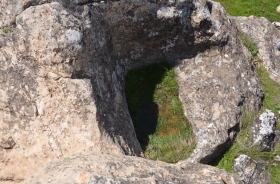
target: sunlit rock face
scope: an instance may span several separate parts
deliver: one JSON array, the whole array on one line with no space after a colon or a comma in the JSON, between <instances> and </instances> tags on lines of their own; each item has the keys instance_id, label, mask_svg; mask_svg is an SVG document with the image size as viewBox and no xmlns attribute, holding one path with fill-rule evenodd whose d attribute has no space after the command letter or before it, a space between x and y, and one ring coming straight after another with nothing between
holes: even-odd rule
<instances>
[{"instance_id":1,"label":"sunlit rock face","mask_svg":"<svg viewBox=\"0 0 280 184\"><path fill-rule=\"evenodd\" d=\"M251 16L249 17L238 17L234 18L234 19L240 30L247 34L250 39L254 42L257 43L259 49L258 56L263 62L264 67L265 67L268 72L270 77L277 82L280 83L280 65L279 61L280 53L279 49L277 47L279 46L280 42L280 30L276 27L280 24L276 22L276 23L273 24L268 20L262 17L263 18L253 17L255 16Z\"/></svg>"},{"instance_id":2,"label":"sunlit rock face","mask_svg":"<svg viewBox=\"0 0 280 184\"><path fill-rule=\"evenodd\" d=\"M87 152L80 154L65 158L48 164L37 170L28 178L22 184L39 183L44 183L51 182L52 184L69 183L87 184L94 183L143 183L147 184L158 183L186 183L190 184L203 183L215 183L219 184L228 183L233 183L240 184L244 183L241 178L236 175L228 173L226 171L210 166L197 163L190 163L185 161L177 164L168 164L163 162L147 160L142 158L120 155L108 154L97 152Z\"/></svg>"},{"instance_id":3,"label":"sunlit rock face","mask_svg":"<svg viewBox=\"0 0 280 184\"><path fill-rule=\"evenodd\" d=\"M241 177L242 177L244 182L247 183L253 183L251 184L260 183L269 184L271 180L271 176L267 168L268 168L267 163L262 162L258 162L253 160L249 157L246 155L239 155L234 161L233 170Z\"/></svg>"},{"instance_id":4,"label":"sunlit rock face","mask_svg":"<svg viewBox=\"0 0 280 184\"><path fill-rule=\"evenodd\" d=\"M237 36L236 26L226 14L220 4L209 1L193 1L189 0L153 2L147 1L133 1L129 0L108 2L74 1L14 1L2 0L0 5L1 11L0 56L1 67L0 72L0 139L0 181L20 181L37 168L46 163L67 156L86 151L101 151L109 153L142 156L142 150L136 138L132 122L128 110L124 90L124 76L128 70L163 60L170 62L176 67L177 77L180 87L180 98L183 104L186 116L192 125L196 136L197 146L189 161L206 163L219 154L230 145L239 127L239 117L242 107L247 106L258 109L260 102L258 95L260 88L251 61L251 57Z\"/></svg>"}]
</instances>

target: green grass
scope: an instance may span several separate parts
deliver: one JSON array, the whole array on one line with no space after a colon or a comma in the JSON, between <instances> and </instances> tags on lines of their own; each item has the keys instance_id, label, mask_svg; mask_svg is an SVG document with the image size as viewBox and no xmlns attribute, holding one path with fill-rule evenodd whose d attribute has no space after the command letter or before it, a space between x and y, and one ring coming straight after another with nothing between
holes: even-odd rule
<instances>
[{"instance_id":1,"label":"green grass","mask_svg":"<svg viewBox=\"0 0 280 184\"><path fill-rule=\"evenodd\" d=\"M256 68L256 70L258 74L263 91L264 89L265 96L263 102L263 109L268 109L272 110L275 114L278 114L278 112L280 109L280 85L276 82L271 79L267 71L264 67L265 66L260 65L260 66Z\"/></svg>"},{"instance_id":2,"label":"green grass","mask_svg":"<svg viewBox=\"0 0 280 184\"><path fill-rule=\"evenodd\" d=\"M278 117L279 118L278 112L280 109L280 85L271 79L267 71L262 64L261 66L257 67L257 71L260 81L262 88L265 92L265 96L263 102L263 107L261 111L264 111L265 109L269 109L273 111ZM274 152L267 152L262 154L264 154L262 158L269 163L269 171L272 175L272 179L271 184L279 184L280 180L280 164L274 165L273 164L273 159L277 154L280 155L280 143L279 141ZM277 125L276 127L279 131L280 130L279 121L278 119Z\"/></svg>"},{"instance_id":3,"label":"green grass","mask_svg":"<svg viewBox=\"0 0 280 184\"><path fill-rule=\"evenodd\" d=\"M143 149L146 158L154 160L159 160L171 163L174 163L180 160L188 158L194 149L195 143L191 125L187 121L183 111L182 105L178 97L178 84L176 80L175 72L172 66L166 63L157 63L149 66L128 72L126 76L126 82L125 89L128 106L134 125L137 137Z\"/></svg>"},{"instance_id":4,"label":"green grass","mask_svg":"<svg viewBox=\"0 0 280 184\"><path fill-rule=\"evenodd\" d=\"M271 79L267 71L264 67L260 58L257 56L258 52L258 48L257 44L253 42L243 33L239 32L241 40L247 48L251 53L254 60L256 64L256 71L258 75L260 82L262 88L265 94L263 101L263 106L258 114L250 109L244 109L241 120L241 129L234 144L222 157L215 160L209 164L216 166L229 172L232 172L233 160L240 154L245 154L257 161L265 161L268 165L269 172L271 173L272 178L271 183L274 184L279 183L280 179L280 164L275 165L274 159L277 154L280 155L280 143L278 142L277 146L275 151L267 152L263 152L257 147L251 147L247 146L248 126L254 117L256 117L262 112L266 109L270 109L279 117L278 112L280 109L280 85ZM279 121L276 127L280 131Z\"/></svg>"},{"instance_id":5,"label":"green grass","mask_svg":"<svg viewBox=\"0 0 280 184\"><path fill-rule=\"evenodd\" d=\"M216 166L221 169L224 169L229 172L232 172L233 162L234 159L240 154L245 154L251 157L252 157L254 153L258 150L257 148L249 149L247 148L246 143L248 136L248 128L250 123L256 115L257 113L247 108L245 108L242 113L241 118L241 129L232 147L230 147L228 151L219 158L218 158L210 163L210 165Z\"/></svg>"},{"instance_id":6,"label":"green grass","mask_svg":"<svg viewBox=\"0 0 280 184\"><path fill-rule=\"evenodd\" d=\"M255 60L258 60L257 56L258 52L258 45L254 42L252 42L248 36L240 30L238 32L241 39L243 43L247 48L252 55Z\"/></svg>"},{"instance_id":7,"label":"green grass","mask_svg":"<svg viewBox=\"0 0 280 184\"><path fill-rule=\"evenodd\" d=\"M234 16L248 16L253 15L259 17L264 17L271 21L272 22L276 21L280 21L280 13L276 12L276 7L280 4L280 0L214 0L221 3L222 5L226 10L229 15Z\"/></svg>"}]
</instances>

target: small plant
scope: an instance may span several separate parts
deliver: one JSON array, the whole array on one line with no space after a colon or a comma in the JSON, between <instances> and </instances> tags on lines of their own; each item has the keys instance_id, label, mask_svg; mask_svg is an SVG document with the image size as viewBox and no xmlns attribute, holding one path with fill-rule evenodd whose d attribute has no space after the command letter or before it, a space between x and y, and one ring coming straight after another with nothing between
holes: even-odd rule
<instances>
[{"instance_id":1,"label":"small plant","mask_svg":"<svg viewBox=\"0 0 280 184\"><path fill-rule=\"evenodd\" d=\"M3 27L1 28L3 33L7 33L12 32L12 29L11 29L7 27Z\"/></svg>"},{"instance_id":2,"label":"small plant","mask_svg":"<svg viewBox=\"0 0 280 184\"><path fill-rule=\"evenodd\" d=\"M238 34L240 37L243 43L251 54L253 58L253 63L255 67L259 66L259 65L262 61L258 56L259 49L257 44L250 39L244 32L239 29L238 30Z\"/></svg>"},{"instance_id":3,"label":"small plant","mask_svg":"<svg viewBox=\"0 0 280 184\"><path fill-rule=\"evenodd\" d=\"M82 70L78 70L80 71L74 71L72 74L71 78L74 79L80 79L84 77L84 71Z\"/></svg>"},{"instance_id":4,"label":"small plant","mask_svg":"<svg viewBox=\"0 0 280 184\"><path fill-rule=\"evenodd\" d=\"M258 52L258 46L255 42L251 41L244 33L242 35L241 33L241 38L243 42L243 43L247 48L252 55L254 59L255 57L256 59Z\"/></svg>"}]
</instances>

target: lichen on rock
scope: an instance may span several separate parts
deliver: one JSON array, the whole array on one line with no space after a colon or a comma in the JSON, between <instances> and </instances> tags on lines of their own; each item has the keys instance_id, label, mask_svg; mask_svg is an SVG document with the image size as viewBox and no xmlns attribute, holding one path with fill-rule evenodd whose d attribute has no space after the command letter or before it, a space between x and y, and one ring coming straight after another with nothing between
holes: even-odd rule
<instances>
[{"instance_id":1,"label":"lichen on rock","mask_svg":"<svg viewBox=\"0 0 280 184\"><path fill-rule=\"evenodd\" d=\"M39 169L23 182L23 184L51 182L53 184L68 183L67 182L80 184L89 183L148 183L146 184L155 183L187 183L191 184L202 183L218 183L216 184L231 183L240 184L244 183L241 178L236 175L228 173L222 170L209 166L196 163L181 162L177 164L169 164L158 161L153 161L135 157L120 155L108 154L97 152L89 152L72 156L49 164Z\"/></svg>"},{"instance_id":2,"label":"lichen on rock","mask_svg":"<svg viewBox=\"0 0 280 184\"><path fill-rule=\"evenodd\" d=\"M0 136L12 137L15 143L10 150L0 148L0 181L11 180L20 181L37 168L48 162L82 152L94 150L118 154L141 156L142 150L136 138L132 122L127 107L124 89L124 75L131 69L164 60L175 66L179 85L180 98L183 104L186 116L192 125L196 136L197 145L190 161L206 163L230 146L239 127L240 111L245 104L253 108L259 109L261 100L258 95L261 89L252 64L250 54L245 48L238 37L235 23L225 12L219 3L203 0L161 1L157 4L146 0L136 1L127 0L102 2L95 2L83 0L75 1L48 1L40 0L18 1L2 0L0 6L1 25L10 27L11 31L0 33L0 118Z\"/></svg>"},{"instance_id":3,"label":"lichen on rock","mask_svg":"<svg viewBox=\"0 0 280 184\"><path fill-rule=\"evenodd\" d=\"M254 16L249 16L251 17L238 17L234 18L234 19L238 26L240 30L247 34L252 41L258 44L258 56L263 62L264 67L265 67L268 72L270 77L277 82L280 83L280 65L279 61L280 53L277 47L279 45L280 41L280 30L275 27L271 22L263 17L259 18Z\"/></svg>"},{"instance_id":4,"label":"lichen on rock","mask_svg":"<svg viewBox=\"0 0 280 184\"><path fill-rule=\"evenodd\" d=\"M269 151L274 150L275 144L276 133L275 135L276 127L276 120L277 118L274 113L270 110L266 110L266 111L262 113L259 117L254 119L251 123L249 127L249 141L252 147L253 146L260 146L262 150L267 151Z\"/></svg>"},{"instance_id":5,"label":"lichen on rock","mask_svg":"<svg viewBox=\"0 0 280 184\"><path fill-rule=\"evenodd\" d=\"M260 162L256 162L246 155L239 155L234 161L234 166L233 166L235 173L236 171L239 175L243 179L245 183L256 184L261 183L266 184L270 183L271 177L270 179L270 174L267 170L267 164L265 163Z\"/></svg>"}]
</instances>

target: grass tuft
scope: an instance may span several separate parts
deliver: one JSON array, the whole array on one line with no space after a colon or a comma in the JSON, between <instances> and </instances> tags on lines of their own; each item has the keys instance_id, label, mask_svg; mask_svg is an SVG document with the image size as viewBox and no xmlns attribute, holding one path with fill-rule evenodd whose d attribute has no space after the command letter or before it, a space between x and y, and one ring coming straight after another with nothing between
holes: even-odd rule
<instances>
[{"instance_id":1,"label":"grass tuft","mask_svg":"<svg viewBox=\"0 0 280 184\"><path fill-rule=\"evenodd\" d=\"M2 27L2 29L0 26L0 30L1 28L2 30L3 33L7 33L12 32L12 29L11 29L7 27Z\"/></svg>"},{"instance_id":2,"label":"grass tuft","mask_svg":"<svg viewBox=\"0 0 280 184\"><path fill-rule=\"evenodd\" d=\"M157 63L149 66L128 72L126 76L126 83L125 87L126 95L129 111L133 121L137 137L143 149L146 158L154 160L159 160L171 163L174 163L180 160L188 158L194 149L195 143L191 125L187 121L183 111L182 105L178 97L178 84L176 80L175 72L172 66L166 63Z\"/></svg>"},{"instance_id":3,"label":"grass tuft","mask_svg":"<svg viewBox=\"0 0 280 184\"><path fill-rule=\"evenodd\" d=\"M264 17L268 19L268 20L272 22L277 21L279 22L280 18L280 13L276 12L276 7L280 4L280 0L216 0L214 1L220 2L222 6L226 8L227 13L228 13L233 16L248 16L253 15L259 17Z\"/></svg>"},{"instance_id":4,"label":"grass tuft","mask_svg":"<svg viewBox=\"0 0 280 184\"><path fill-rule=\"evenodd\" d=\"M274 81L270 78L268 73L264 66L261 64L260 66L256 68L256 70L258 74L262 88L264 92L263 109L262 111L266 110L264 109L269 109L273 111L277 116L280 109L280 85L276 82Z\"/></svg>"},{"instance_id":5,"label":"grass tuft","mask_svg":"<svg viewBox=\"0 0 280 184\"><path fill-rule=\"evenodd\" d=\"M244 33L240 30L239 31L239 35L243 43L247 48L252 55L254 59L257 59L258 50L258 46L255 42L251 41L251 39Z\"/></svg>"}]
</instances>

